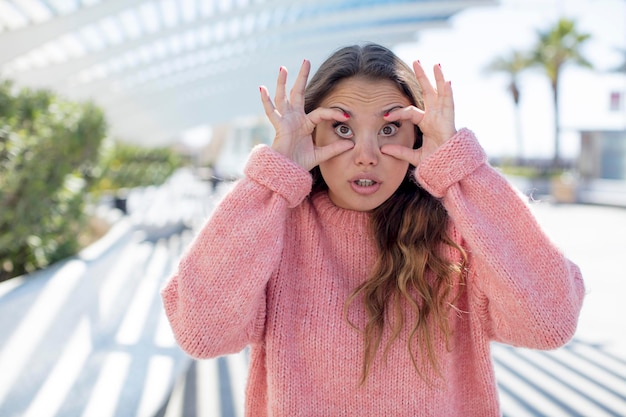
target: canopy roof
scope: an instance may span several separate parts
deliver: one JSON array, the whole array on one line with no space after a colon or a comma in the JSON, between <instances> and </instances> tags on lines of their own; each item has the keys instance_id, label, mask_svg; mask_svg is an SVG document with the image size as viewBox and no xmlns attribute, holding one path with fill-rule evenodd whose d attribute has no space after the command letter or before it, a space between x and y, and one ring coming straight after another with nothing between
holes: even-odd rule
<instances>
[{"instance_id":1,"label":"canopy roof","mask_svg":"<svg viewBox=\"0 0 626 417\"><path fill-rule=\"evenodd\" d=\"M294 75L304 57L311 60L314 68L336 48L348 44L372 41L392 47L399 43L414 41L420 29L444 24L454 14L468 7L496 3L492 0L465 0L451 1L429 0L303 0L297 1L275 0L0 0L0 77L14 79L18 85L50 88L67 97L80 100L91 99L105 109L113 135L124 140L149 144L162 144L175 141L184 130L198 125L226 122L237 117L263 112L257 94L259 84L267 84L272 90L279 65L285 65Z\"/></svg>"}]
</instances>

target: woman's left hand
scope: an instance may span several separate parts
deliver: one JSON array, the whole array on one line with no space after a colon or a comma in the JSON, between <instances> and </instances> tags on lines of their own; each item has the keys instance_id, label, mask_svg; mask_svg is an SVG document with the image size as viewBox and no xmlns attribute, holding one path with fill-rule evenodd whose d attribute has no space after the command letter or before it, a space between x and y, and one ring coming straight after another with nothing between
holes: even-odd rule
<instances>
[{"instance_id":1,"label":"woman's left hand","mask_svg":"<svg viewBox=\"0 0 626 417\"><path fill-rule=\"evenodd\" d=\"M454 104L451 86L451 82L444 79L443 73L440 65L434 65L434 74L437 88L434 88L424 71L419 61L414 61L413 66L417 80L422 89L425 110L421 110L414 106L410 106L393 111L384 119L388 121L407 121L419 126L423 134L423 143L419 149L412 149L399 145L388 144L381 147L381 152L399 159L404 160L417 167L420 162L436 151L440 146L456 134L454 118Z\"/></svg>"}]
</instances>

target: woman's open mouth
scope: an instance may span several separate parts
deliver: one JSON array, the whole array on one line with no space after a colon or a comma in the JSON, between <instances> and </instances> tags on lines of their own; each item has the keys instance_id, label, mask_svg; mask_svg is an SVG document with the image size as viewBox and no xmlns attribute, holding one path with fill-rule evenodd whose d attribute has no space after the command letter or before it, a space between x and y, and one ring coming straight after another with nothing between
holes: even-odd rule
<instances>
[{"instance_id":1,"label":"woman's open mouth","mask_svg":"<svg viewBox=\"0 0 626 417\"><path fill-rule=\"evenodd\" d=\"M376 184L376 182L372 180L368 179L360 179L355 181L355 182L358 186L365 187L372 186L372 185Z\"/></svg>"},{"instance_id":2,"label":"woman's open mouth","mask_svg":"<svg viewBox=\"0 0 626 417\"><path fill-rule=\"evenodd\" d=\"M363 178L359 178L350 182L352 188L354 192L363 195L369 195L375 193L380 187L381 183L376 181L372 179Z\"/></svg>"}]
</instances>

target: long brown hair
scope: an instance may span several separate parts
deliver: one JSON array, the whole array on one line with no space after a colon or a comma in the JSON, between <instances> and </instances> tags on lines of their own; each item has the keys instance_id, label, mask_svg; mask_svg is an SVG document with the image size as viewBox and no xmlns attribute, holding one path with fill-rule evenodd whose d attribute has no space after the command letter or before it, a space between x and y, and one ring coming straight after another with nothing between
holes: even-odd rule
<instances>
[{"instance_id":1,"label":"long brown hair","mask_svg":"<svg viewBox=\"0 0 626 417\"><path fill-rule=\"evenodd\" d=\"M448 345L451 335L448 314L459 292L454 290L455 284L462 283L465 253L447 234L448 216L441 202L421 188L413 178L414 167L410 166L403 182L390 198L371 212L370 223L378 249L378 257L369 277L354 290L346 302L346 310L357 297L362 297L368 319L363 331L365 347L361 384L365 381L382 340L383 330L386 324L391 326L391 335L384 349L384 358L392 343L397 339L406 321L405 307L415 314L415 320L410 331L407 346L411 360L418 374L422 375L415 353L417 347L439 374L439 370L435 354L433 334L436 328L440 329ZM392 80L415 107L424 108L421 90L411 69L389 49L376 44L346 46L338 50L323 63L312 78L305 91L305 109L307 113L317 108L341 80L357 76L375 80ZM318 166L311 171L313 178L312 194L328 189ZM461 262L454 262L444 256L444 246L452 247L460 253ZM422 145L422 132L415 126L415 149Z\"/></svg>"}]
</instances>

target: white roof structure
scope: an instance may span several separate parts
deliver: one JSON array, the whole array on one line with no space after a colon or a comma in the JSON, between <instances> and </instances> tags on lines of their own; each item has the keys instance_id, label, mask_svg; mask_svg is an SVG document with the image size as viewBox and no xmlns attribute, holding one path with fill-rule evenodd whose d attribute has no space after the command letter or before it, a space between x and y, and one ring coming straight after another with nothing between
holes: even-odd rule
<instances>
[{"instance_id":1,"label":"white roof structure","mask_svg":"<svg viewBox=\"0 0 626 417\"><path fill-rule=\"evenodd\" d=\"M310 59L314 68L335 49L343 45L373 41L392 47L397 43L413 41L420 29L445 24L450 16L468 7L495 4L496 0L363 0L301 0L297 1L275 0L0 0L0 77L13 79L17 85L49 88L68 98L79 100L93 100L105 110L112 135L128 142L159 145L176 141L182 131L199 125L226 122L238 116L262 113L257 86L264 84L273 89L279 65L284 65L295 75L303 58Z\"/></svg>"}]
</instances>

